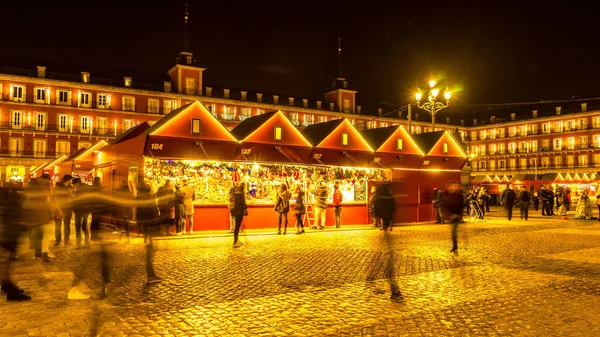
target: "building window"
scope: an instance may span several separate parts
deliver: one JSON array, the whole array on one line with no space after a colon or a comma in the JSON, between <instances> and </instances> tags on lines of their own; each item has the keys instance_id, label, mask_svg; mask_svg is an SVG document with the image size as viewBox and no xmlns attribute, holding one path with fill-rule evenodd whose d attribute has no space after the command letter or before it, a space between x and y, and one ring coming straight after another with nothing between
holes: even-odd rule
<instances>
[{"instance_id":1,"label":"building window","mask_svg":"<svg viewBox=\"0 0 600 337\"><path fill-rule=\"evenodd\" d=\"M107 94L97 94L97 108L102 109L109 109L110 107L110 102L109 95Z\"/></svg>"},{"instance_id":2,"label":"building window","mask_svg":"<svg viewBox=\"0 0 600 337\"><path fill-rule=\"evenodd\" d=\"M45 88L35 88L35 103L42 104L47 104L49 103L48 98L49 100L49 89Z\"/></svg>"},{"instance_id":3,"label":"building window","mask_svg":"<svg viewBox=\"0 0 600 337\"><path fill-rule=\"evenodd\" d=\"M318 116L317 119L317 123L320 123L327 122L327 116Z\"/></svg>"},{"instance_id":4,"label":"building window","mask_svg":"<svg viewBox=\"0 0 600 337\"><path fill-rule=\"evenodd\" d=\"M348 133L342 133L342 146L348 146Z\"/></svg>"},{"instance_id":5,"label":"building window","mask_svg":"<svg viewBox=\"0 0 600 337\"><path fill-rule=\"evenodd\" d=\"M575 125L575 121L573 120L569 120L567 123L566 131L574 130L576 129Z\"/></svg>"},{"instance_id":6,"label":"building window","mask_svg":"<svg viewBox=\"0 0 600 337\"><path fill-rule=\"evenodd\" d=\"M479 148L479 155L484 156L486 155L486 146L484 145L480 145Z\"/></svg>"},{"instance_id":7,"label":"building window","mask_svg":"<svg viewBox=\"0 0 600 337\"><path fill-rule=\"evenodd\" d=\"M573 150L575 147L575 141L574 137L568 137L567 140L567 149L569 150Z\"/></svg>"},{"instance_id":8,"label":"building window","mask_svg":"<svg viewBox=\"0 0 600 337\"><path fill-rule=\"evenodd\" d=\"M558 121L554 122L553 130L555 133L562 132L563 132L563 122L561 121Z\"/></svg>"},{"instance_id":9,"label":"building window","mask_svg":"<svg viewBox=\"0 0 600 337\"><path fill-rule=\"evenodd\" d=\"M542 167L544 168L548 168L550 165L550 157L542 157Z\"/></svg>"},{"instance_id":10,"label":"building window","mask_svg":"<svg viewBox=\"0 0 600 337\"><path fill-rule=\"evenodd\" d=\"M593 125L593 128L600 128L600 117L593 117L592 121Z\"/></svg>"},{"instance_id":11,"label":"building window","mask_svg":"<svg viewBox=\"0 0 600 337\"><path fill-rule=\"evenodd\" d=\"M505 128L499 128L498 131L498 138L504 138L505 136Z\"/></svg>"},{"instance_id":12,"label":"building window","mask_svg":"<svg viewBox=\"0 0 600 337\"><path fill-rule=\"evenodd\" d=\"M16 85L12 85L10 91L10 99L11 101L20 102L24 102L25 100L25 88L24 86Z\"/></svg>"},{"instance_id":13,"label":"building window","mask_svg":"<svg viewBox=\"0 0 600 337\"><path fill-rule=\"evenodd\" d=\"M131 96L123 96L122 99L122 110L125 111L135 111L135 98Z\"/></svg>"},{"instance_id":14,"label":"building window","mask_svg":"<svg viewBox=\"0 0 600 337\"><path fill-rule=\"evenodd\" d=\"M481 170L485 170L486 168L486 161L480 161L479 164L479 169Z\"/></svg>"},{"instance_id":15,"label":"building window","mask_svg":"<svg viewBox=\"0 0 600 337\"><path fill-rule=\"evenodd\" d=\"M92 144L91 142L86 142L80 141L82 142L78 142L78 150L83 148L87 149L91 148Z\"/></svg>"},{"instance_id":16,"label":"building window","mask_svg":"<svg viewBox=\"0 0 600 337\"><path fill-rule=\"evenodd\" d=\"M600 154L594 154L593 157L594 163L597 167L598 166L600 165Z\"/></svg>"},{"instance_id":17,"label":"building window","mask_svg":"<svg viewBox=\"0 0 600 337\"><path fill-rule=\"evenodd\" d=\"M509 127L509 132L508 136L511 137L517 136L516 135L516 127Z\"/></svg>"},{"instance_id":18,"label":"building window","mask_svg":"<svg viewBox=\"0 0 600 337\"><path fill-rule=\"evenodd\" d=\"M349 99L344 99L343 102L343 110L345 113L349 113L351 112L350 101Z\"/></svg>"},{"instance_id":19,"label":"building window","mask_svg":"<svg viewBox=\"0 0 600 337\"><path fill-rule=\"evenodd\" d=\"M282 140L282 127L280 126L275 126L274 131L274 139L277 140Z\"/></svg>"},{"instance_id":20,"label":"building window","mask_svg":"<svg viewBox=\"0 0 600 337\"><path fill-rule=\"evenodd\" d=\"M91 107L90 103L91 101L91 93L88 93L80 92L79 97L79 106L82 107Z\"/></svg>"},{"instance_id":21,"label":"building window","mask_svg":"<svg viewBox=\"0 0 600 337\"><path fill-rule=\"evenodd\" d=\"M560 139L555 139L553 144L554 146L553 145L553 150L558 151L562 150L561 149L562 140L559 138Z\"/></svg>"},{"instance_id":22,"label":"building window","mask_svg":"<svg viewBox=\"0 0 600 337\"><path fill-rule=\"evenodd\" d=\"M293 125L298 126L299 124L299 114L297 113L289 113L290 119Z\"/></svg>"},{"instance_id":23,"label":"building window","mask_svg":"<svg viewBox=\"0 0 600 337\"><path fill-rule=\"evenodd\" d=\"M57 104L62 105L71 105L71 91L61 90L57 90L57 95L58 99L57 100Z\"/></svg>"},{"instance_id":24,"label":"building window","mask_svg":"<svg viewBox=\"0 0 600 337\"><path fill-rule=\"evenodd\" d=\"M310 125L314 123L314 115L309 114L305 114L304 117L303 126L307 126Z\"/></svg>"},{"instance_id":25,"label":"building window","mask_svg":"<svg viewBox=\"0 0 600 337\"><path fill-rule=\"evenodd\" d=\"M480 139L482 140L486 140L487 138L487 130L481 130L479 133Z\"/></svg>"},{"instance_id":26,"label":"building window","mask_svg":"<svg viewBox=\"0 0 600 337\"><path fill-rule=\"evenodd\" d=\"M68 115L60 114L58 116L57 123L58 131L61 132L67 132L69 129L69 117Z\"/></svg>"},{"instance_id":27,"label":"building window","mask_svg":"<svg viewBox=\"0 0 600 337\"><path fill-rule=\"evenodd\" d=\"M542 134L546 134L550 133L550 124L549 122L547 123L542 123Z\"/></svg>"},{"instance_id":28,"label":"building window","mask_svg":"<svg viewBox=\"0 0 600 337\"><path fill-rule=\"evenodd\" d=\"M476 141L477 139L477 131L472 131L471 134L471 139L469 140L473 141Z\"/></svg>"},{"instance_id":29,"label":"building window","mask_svg":"<svg viewBox=\"0 0 600 337\"><path fill-rule=\"evenodd\" d=\"M537 152L538 150L538 144L537 140L533 140L532 142L531 140L531 148L530 146L531 152Z\"/></svg>"},{"instance_id":30,"label":"building window","mask_svg":"<svg viewBox=\"0 0 600 337\"><path fill-rule=\"evenodd\" d=\"M234 115L232 112L232 108L229 106L225 106L224 104L223 109L222 119L227 120L233 120L235 116Z\"/></svg>"},{"instance_id":31,"label":"building window","mask_svg":"<svg viewBox=\"0 0 600 337\"><path fill-rule=\"evenodd\" d=\"M443 154L447 154L449 151L449 147L447 142L444 142L443 145Z\"/></svg>"},{"instance_id":32,"label":"building window","mask_svg":"<svg viewBox=\"0 0 600 337\"><path fill-rule=\"evenodd\" d=\"M530 167L535 168L537 168L537 158L530 158Z\"/></svg>"},{"instance_id":33,"label":"building window","mask_svg":"<svg viewBox=\"0 0 600 337\"><path fill-rule=\"evenodd\" d=\"M527 136L527 127L528 129L527 125L522 125L521 127L520 125L520 130L519 132L521 136Z\"/></svg>"},{"instance_id":34,"label":"building window","mask_svg":"<svg viewBox=\"0 0 600 337\"><path fill-rule=\"evenodd\" d=\"M498 164L499 169L505 169L506 167L506 161L504 160L500 160L499 159Z\"/></svg>"},{"instance_id":35,"label":"building window","mask_svg":"<svg viewBox=\"0 0 600 337\"><path fill-rule=\"evenodd\" d=\"M550 140L548 139L543 139L542 142L542 150L545 151L549 151L550 149Z\"/></svg>"},{"instance_id":36,"label":"building window","mask_svg":"<svg viewBox=\"0 0 600 337\"><path fill-rule=\"evenodd\" d=\"M583 130L587 129L587 125L588 121L587 118L583 118L579 120L579 129L582 130Z\"/></svg>"},{"instance_id":37,"label":"building window","mask_svg":"<svg viewBox=\"0 0 600 337\"><path fill-rule=\"evenodd\" d=\"M532 135L536 135L537 133L537 124L533 124L532 126L531 124L531 133Z\"/></svg>"},{"instance_id":38,"label":"building window","mask_svg":"<svg viewBox=\"0 0 600 337\"><path fill-rule=\"evenodd\" d=\"M579 143L581 148L583 149L588 148L588 136L580 136Z\"/></svg>"},{"instance_id":39,"label":"building window","mask_svg":"<svg viewBox=\"0 0 600 337\"><path fill-rule=\"evenodd\" d=\"M33 150L35 159L36 158L44 158L46 154L47 145L47 141L43 139L34 139L33 143L34 147Z\"/></svg>"},{"instance_id":40,"label":"building window","mask_svg":"<svg viewBox=\"0 0 600 337\"><path fill-rule=\"evenodd\" d=\"M516 160L515 158L511 158L510 160L509 158L509 168L511 169L515 169L516 167Z\"/></svg>"},{"instance_id":41,"label":"building window","mask_svg":"<svg viewBox=\"0 0 600 337\"><path fill-rule=\"evenodd\" d=\"M489 139L493 139L492 140L496 139L496 131L495 129L491 129L491 131L490 129L488 133L489 135Z\"/></svg>"},{"instance_id":42,"label":"building window","mask_svg":"<svg viewBox=\"0 0 600 337\"><path fill-rule=\"evenodd\" d=\"M489 163L489 170L494 171L496 167L496 161L494 160L490 160Z\"/></svg>"},{"instance_id":43,"label":"building window","mask_svg":"<svg viewBox=\"0 0 600 337\"><path fill-rule=\"evenodd\" d=\"M46 129L46 113L36 112L35 115L35 129L39 131L47 130Z\"/></svg>"},{"instance_id":44,"label":"building window","mask_svg":"<svg viewBox=\"0 0 600 337\"><path fill-rule=\"evenodd\" d=\"M495 144L490 144L488 147L489 153L490 155L494 155L496 153L497 145Z\"/></svg>"},{"instance_id":45,"label":"building window","mask_svg":"<svg viewBox=\"0 0 600 337\"><path fill-rule=\"evenodd\" d=\"M567 164L569 168L570 168L574 167L575 163L575 157L572 155L568 156L567 157Z\"/></svg>"},{"instance_id":46,"label":"building window","mask_svg":"<svg viewBox=\"0 0 600 337\"><path fill-rule=\"evenodd\" d=\"M527 158L520 158L520 162L519 165L520 163L520 168L523 169L527 169Z\"/></svg>"},{"instance_id":47,"label":"building window","mask_svg":"<svg viewBox=\"0 0 600 337\"><path fill-rule=\"evenodd\" d=\"M498 150L500 154L505 154L505 145L504 143L500 143L498 146Z\"/></svg>"},{"instance_id":48,"label":"building window","mask_svg":"<svg viewBox=\"0 0 600 337\"><path fill-rule=\"evenodd\" d=\"M177 105L175 100L163 100L163 111L165 114L169 113L175 109ZM216 113L215 112L216 110L213 104L208 106L210 112L216 117ZM212 106L212 110L210 109L211 107Z\"/></svg>"},{"instance_id":49,"label":"building window","mask_svg":"<svg viewBox=\"0 0 600 337\"><path fill-rule=\"evenodd\" d=\"M106 117L98 117L97 120L97 132L102 135L107 134L108 130L108 118Z\"/></svg>"},{"instance_id":50,"label":"building window","mask_svg":"<svg viewBox=\"0 0 600 337\"><path fill-rule=\"evenodd\" d=\"M516 144L514 143L509 143L509 153L514 154L516 151Z\"/></svg>"},{"instance_id":51,"label":"building window","mask_svg":"<svg viewBox=\"0 0 600 337\"><path fill-rule=\"evenodd\" d=\"M192 78L186 78L186 94L191 95L195 95L196 93L196 80Z\"/></svg>"},{"instance_id":52,"label":"building window","mask_svg":"<svg viewBox=\"0 0 600 337\"><path fill-rule=\"evenodd\" d=\"M57 141L56 144L56 157L58 157L62 155L69 155L70 153L70 141Z\"/></svg>"},{"instance_id":53,"label":"building window","mask_svg":"<svg viewBox=\"0 0 600 337\"><path fill-rule=\"evenodd\" d=\"M584 154L579 156L579 167L587 167L588 165L588 155L586 154Z\"/></svg>"},{"instance_id":54,"label":"building window","mask_svg":"<svg viewBox=\"0 0 600 337\"><path fill-rule=\"evenodd\" d=\"M397 144L396 142L397 148L398 151L402 151L403 149L403 139L399 138L397 138Z\"/></svg>"},{"instance_id":55,"label":"building window","mask_svg":"<svg viewBox=\"0 0 600 337\"><path fill-rule=\"evenodd\" d=\"M241 108L240 111L239 120L242 121L250 117L251 117L251 108Z\"/></svg>"},{"instance_id":56,"label":"building window","mask_svg":"<svg viewBox=\"0 0 600 337\"><path fill-rule=\"evenodd\" d=\"M128 130L134 126L134 120L132 119L123 119L122 124L122 128L123 126L122 132L126 132L124 131Z\"/></svg>"},{"instance_id":57,"label":"building window","mask_svg":"<svg viewBox=\"0 0 600 337\"><path fill-rule=\"evenodd\" d=\"M207 110L213 115L213 117L217 118L216 107L216 105L214 104L209 104L207 105L206 106Z\"/></svg>"},{"instance_id":58,"label":"building window","mask_svg":"<svg viewBox=\"0 0 600 337\"><path fill-rule=\"evenodd\" d=\"M10 138L9 141L9 151L11 156L14 157L20 157L22 154L24 150L24 139L22 138Z\"/></svg>"},{"instance_id":59,"label":"building window","mask_svg":"<svg viewBox=\"0 0 600 337\"><path fill-rule=\"evenodd\" d=\"M151 113L158 113L159 111L159 100L157 99L148 99L148 112Z\"/></svg>"},{"instance_id":60,"label":"building window","mask_svg":"<svg viewBox=\"0 0 600 337\"><path fill-rule=\"evenodd\" d=\"M92 132L92 117L86 116L81 116L80 119L80 133L89 134Z\"/></svg>"},{"instance_id":61,"label":"building window","mask_svg":"<svg viewBox=\"0 0 600 337\"><path fill-rule=\"evenodd\" d=\"M22 129L23 127L23 122L24 112L22 111L12 111L11 122L11 128L14 129Z\"/></svg>"},{"instance_id":62,"label":"building window","mask_svg":"<svg viewBox=\"0 0 600 337\"><path fill-rule=\"evenodd\" d=\"M557 156L555 157L554 158L554 167L556 168L560 168L562 165L562 156Z\"/></svg>"},{"instance_id":63,"label":"building window","mask_svg":"<svg viewBox=\"0 0 600 337\"><path fill-rule=\"evenodd\" d=\"M256 111L256 115L260 115L264 113L264 110L260 109L257 109Z\"/></svg>"},{"instance_id":64,"label":"building window","mask_svg":"<svg viewBox=\"0 0 600 337\"><path fill-rule=\"evenodd\" d=\"M520 142L519 145L519 153L525 153L529 152L527 150L527 143L525 142Z\"/></svg>"},{"instance_id":65,"label":"building window","mask_svg":"<svg viewBox=\"0 0 600 337\"><path fill-rule=\"evenodd\" d=\"M191 133L194 134L200 135L201 133L201 119L196 118L192 118L191 123L192 124L191 129Z\"/></svg>"}]
</instances>

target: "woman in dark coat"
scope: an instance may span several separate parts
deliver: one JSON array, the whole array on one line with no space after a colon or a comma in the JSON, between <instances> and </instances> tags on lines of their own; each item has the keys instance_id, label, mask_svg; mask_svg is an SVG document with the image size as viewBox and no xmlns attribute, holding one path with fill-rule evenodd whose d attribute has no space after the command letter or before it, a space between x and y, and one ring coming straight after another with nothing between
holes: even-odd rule
<instances>
[{"instance_id":1,"label":"woman in dark coat","mask_svg":"<svg viewBox=\"0 0 600 337\"><path fill-rule=\"evenodd\" d=\"M301 187L298 187L296 191L297 196L296 199L295 209L296 213L296 225L297 229L296 234L304 234L305 232L303 222L303 215L305 214L306 210L304 202L305 194Z\"/></svg>"},{"instance_id":2,"label":"woman in dark coat","mask_svg":"<svg viewBox=\"0 0 600 337\"><path fill-rule=\"evenodd\" d=\"M396 209L396 205L394 197L388 185L386 184L382 184L377 186L375 194L374 211L374 215L382 220L382 229L384 230L391 229L392 225L392 220Z\"/></svg>"},{"instance_id":3,"label":"woman in dark coat","mask_svg":"<svg viewBox=\"0 0 600 337\"><path fill-rule=\"evenodd\" d=\"M238 240L240 228L244 217L247 213L247 205L245 199L245 185L242 183L235 187L233 192L232 203L230 211L230 214L235 217L234 240L233 247L236 248L241 247L242 243Z\"/></svg>"}]
</instances>

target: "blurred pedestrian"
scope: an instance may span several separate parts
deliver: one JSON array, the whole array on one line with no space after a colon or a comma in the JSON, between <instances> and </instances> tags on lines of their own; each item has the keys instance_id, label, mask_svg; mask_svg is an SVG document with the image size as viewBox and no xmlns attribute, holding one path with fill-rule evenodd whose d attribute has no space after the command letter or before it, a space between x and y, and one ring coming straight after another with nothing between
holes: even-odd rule
<instances>
[{"instance_id":1,"label":"blurred pedestrian","mask_svg":"<svg viewBox=\"0 0 600 337\"><path fill-rule=\"evenodd\" d=\"M375 215L382 220L382 230L391 230L393 224L392 222L394 214L396 210L396 205L394 197L390 189L388 184L381 184L376 187L375 208Z\"/></svg>"},{"instance_id":2,"label":"blurred pedestrian","mask_svg":"<svg viewBox=\"0 0 600 337\"><path fill-rule=\"evenodd\" d=\"M155 273L153 265L153 251L152 234L155 230L160 228L160 219L158 215L157 202L157 197L153 194L149 185L145 183L141 183L137 193L136 202L137 207L136 220L140 226L144 229L146 257L146 265L147 283L157 283L162 281Z\"/></svg>"},{"instance_id":3,"label":"blurred pedestrian","mask_svg":"<svg viewBox=\"0 0 600 337\"><path fill-rule=\"evenodd\" d=\"M17 189L10 187L0 187L0 247L8 252L5 260L0 263L0 292L6 294L7 301L27 301L32 299L23 290L13 283L11 276L11 269L12 263L16 257L16 253L19 239L23 232L24 227L18 224L21 217L23 198L22 194Z\"/></svg>"},{"instance_id":4,"label":"blurred pedestrian","mask_svg":"<svg viewBox=\"0 0 600 337\"><path fill-rule=\"evenodd\" d=\"M433 205L435 209L436 215L436 224L443 224L444 222L442 210L442 191L436 186L434 186L433 191Z\"/></svg>"},{"instance_id":5,"label":"blurred pedestrian","mask_svg":"<svg viewBox=\"0 0 600 337\"><path fill-rule=\"evenodd\" d=\"M234 195L237 184L238 183L234 182L228 193L229 197L228 210L230 214L229 219L229 226L230 228L229 233L234 233L235 227L235 217L231 212L234 206Z\"/></svg>"},{"instance_id":6,"label":"blurred pedestrian","mask_svg":"<svg viewBox=\"0 0 600 337\"><path fill-rule=\"evenodd\" d=\"M518 197L518 201L520 210L520 218L523 219L528 220L528 213L530 200L530 196L529 192L525 186L522 186L521 190Z\"/></svg>"},{"instance_id":7,"label":"blurred pedestrian","mask_svg":"<svg viewBox=\"0 0 600 337\"><path fill-rule=\"evenodd\" d=\"M516 199L516 194L514 190L512 190L510 184L507 184L505 189L502 194L502 202L505 207L507 211L507 216L508 220L512 220L512 214L514 206L514 203Z\"/></svg>"},{"instance_id":8,"label":"blurred pedestrian","mask_svg":"<svg viewBox=\"0 0 600 337\"><path fill-rule=\"evenodd\" d=\"M55 241L54 246L60 246L62 239L61 232L64 232L64 245L67 246L70 244L70 236L71 222L73 215L72 203L73 199L72 176L70 175L64 175L61 180L62 181L56 183L53 192L53 198L55 206Z\"/></svg>"},{"instance_id":9,"label":"blurred pedestrian","mask_svg":"<svg viewBox=\"0 0 600 337\"><path fill-rule=\"evenodd\" d=\"M184 194L181 190L182 185L178 182L175 186L175 191L173 195L174 219L175 224L176 228L176 236L182 236L185 229L184 218Z\"/></svg>"},{"instance_id":10,"label":"blurred pedestrian","mask_svg":"<svg viewBox=\"0 0 600 337\"><path fill-rule=\"evenodd\" d=\"M119 188L114 192L113 204L116 221L116 227L125 231L126 237L127 242L130 242L130 221L133 220L133 204L132 202L135 198L127 182L123 182Z\"/></svg>"},{"instance_id":11,"label":"blurred pedestrian","mask_svg":"<svg viewBox=\"0 0 600 337\"><path fill-rule=\"evenodd\" d=\"M487 194L486 190L482 187L480 187L477 196L477 203L481 211L481 215L484 217L485 217L486 207L488 197Z\"/></svg>"},{"instance_id":12,"label":"blurred pedestrian","mask_svg":"<svg viewBox=\"0 0 600 337\"><path fill-rule=\"evenodd\" d=\"M549 207L548 205L549 215L551 215L551 216L555 215L554 211L555 195L555 194L551 186L548 191L548 197Z\"/></svg>"},{"instance_id":13,"label":"blurred pedestrian","mask_svg":"<svg viewBox=\"0 0 600 337\"><path fill-rule=\"evenodd\" d=\"M276 204L274 209L278 214L278 230L277 234L281 236L282 232L281 229L282 221L284 222L284 226L283 235L287 235L288 218L288 214L290 209L289 202L291 198L291 194L288 189L286 184L282 184L277 194L277 199Z\"/></svg>"},{"instance_id":14,"label":"blurred pedestrian","mask_svg":"<svg viewBox=\"0 0 600 337\"><path fill-rule=\"evenodd\" d=\"M328 190L327 185L323 179L319 185L317 189L313 194L315 195L314 212L314 224L312 229L324 230L326 225L326 211L329 194Z\"/></svg>"},{"instance_id":15,"label":"blurred pedestrian","mask_svg":"<svg viewBox=\"0 0 600 337\"><path fill-rule=\"evenodd\" d=\"M189 225L189 233L190 235L194 233L194 206L193 202L195 201L196 197L194 188L188 185L188 181L183 179L183 187L180 189L184 196L184 205L183 203L184 209L183 230L183 234L186 234L186 228L185 219L187 218Z\"/></svg>"},{"instance_id":16,"label":"blurred pedestrian","mask_svg":"<svg viewBox=\"0 0 600 337\"><path fill-rule=\"evenodd\" d=\"M89 218L91 214L91 208L92 202L91 195L93 191L89 185L83 183L80 178L74 178L72 183L75 197L73 205L75 216L76 246L77 249L82 248L81 241L82 243L82 233L84 243L83 248L90 248L89 233Z\"/></svg>"},{"instance_id":17,"label":"blurred pedestrian","mask_svg":"<svg viewBox=\"0 0 600 337\"><path fill-rule=\"evenodd\" d=\"M158 188L157 192L158 204L160 221L163 228L166 236L170 235L170 228L172 224L171 213L171 208L173 205L173 200L174 188L172 180L166 179L164 184Z\"/></svg>"},{"instance_id":18,"label":"blurred pedestrian","mask_svg":"<svg viewBox=\"0 0 600 337\"><path fill-rule=\"evenodd\" d=\"M462 220L464 205L464 200L462 195L461 184L457 181L448 181L447 188L443 193L442 199L443 201L443 211L445 219L451 222L452 252L456 253L458 250L458 225Z\"/></svg>"},{"instance_id":19,"label":"blurred pedestrian","mask_svg":"<svg viewBox=\"0 0 600 337\"><path fill-rule=\"evenodd\" d=\"M39 178L30 180L24 195L24 200L21 219L22 223L30 228L29 234L30 236L30 248L34 250L35 257L41 259L42 262L47 263L51 262L49 255L49 244L51 228L53 221L53 207L51 204L51 189L50 176L47 174L43 174Z\"/></svg>"},{"instance_id":20,"label":"blurred pedestrian","mask_svg":"<svg viewBox=\"0 0 600 337\"><path fill-rule=\"evenodd\" d=\"M244 216L248 215L246 202L245 197L245 184L241 183L235 187L233 195L233 205L229 213L235 217L234 239L233 246L234 248L238 248L242 246L242 244L239 240L239 233L242 222Z\"/></svg>"},{"instance_id":21,"label":"blurred pedestrian","mask_svg":"<svg viewBox=\"0 0 600 337\"><path fill-rule=\"evenodd\" d=\"M305 194L301 187L302 186L298 186L296 190L296 202L295 206L296 216L296 234L305 234L303 219L303 215L304 215L306 211L304 202Z\"/></svg>"},{"instance_id":22,"label":"blurred pedestrian","mask_svg":"<svg viewBox=\"0 0 600 337\"><path fill-rule=\"evenodd\" d=\"M341 225L341 215L342 209L343 195L340 189L340 185L337 182L334 186L333 201L335 220L335 227L340 229Z\"/></svg>"},{"instance_id":23,"label":"blurred pedestrian","mask_svg":"<svg viewBox=\"0 0 600 337\"><path fill-rule=\"evenodd\" d=\"M371 215L373 223L373 227L378 228L381 226L380 219L376 217L374 211L376 196L376 187L374 186L372 187L371 188L371 195L369 199L369 211Z\"/></svg>"},{"instance_id":24,"label":"blurred pedestrian","mask_svg":"<svg viewBox=\"0 0 600 337\"><path fill-rule=\"evenodd\" d=\"M536 212L539 210L539 196L538 192L534 192L533 197L533 202L534 208Z\"/></svg>"},{"instance_id":25,"label":"blurred pedestrian","mask_svg":"<svg viewBox=\"0 0 600 337\"><path fill-rule=\"evenodd\" d=\"M101 177L94 177L92 186L91 187L91 192L94 197L91 201L90 206L91 213L90 232L90 241L96 241L100 240L99 234L101 227L101 222L105 219L107 219L110 213L110 205L105 198L99 198L105 192L102 190Z\"/></svg>"}]
</instances>

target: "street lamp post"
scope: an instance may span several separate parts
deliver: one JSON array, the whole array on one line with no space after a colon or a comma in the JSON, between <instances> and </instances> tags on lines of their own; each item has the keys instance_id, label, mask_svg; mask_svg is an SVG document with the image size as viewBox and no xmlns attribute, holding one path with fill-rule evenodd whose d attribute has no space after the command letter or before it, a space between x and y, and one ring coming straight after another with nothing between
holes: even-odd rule
<instances>
[{"instance_id":1,"label":"street lamp post","mask_svg":"<svg viewBox=\"0 0 600 337\"><path fill-rule=\"evenodd\" d=\"M436 81L434 80L429 81L430 90L428 96L428 100L421 104L421 100L423 96L423 93L420 89L415 95L417 103L417 107L422 109L430 113L432 118L432 132L435 131L435 114L443 109L448 107L451 96L451 92L446 89L444 93L445 102L438 100L439 90L436 86Z\"/></svg>"}]
</instances>

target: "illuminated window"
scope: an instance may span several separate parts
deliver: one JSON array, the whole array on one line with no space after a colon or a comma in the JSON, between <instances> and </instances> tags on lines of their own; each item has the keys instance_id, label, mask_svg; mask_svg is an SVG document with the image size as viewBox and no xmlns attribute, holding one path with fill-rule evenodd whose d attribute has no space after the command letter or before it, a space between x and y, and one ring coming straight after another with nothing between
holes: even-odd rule
<instances>
[{"instance_id":1,"label":"illuminated window","mask_svg":"<svg viewBox=\"0 0 600 337\"><path fill-rule=\"evenodd\" d=\"M346 133L342 133L342 146L348 146L348 134Z\"/></svg>"},{"instance_id":2,"label":"illuminated window","mask_svg":"<svg viewBox=\"0 0 600 337\"><path fill-rule=\"evenodd\" d=\"M63 90L58 90L57 93L57 104L62 105L71 105L71 91Z\"/></svg>"},{"instance_id":3,"label":"illuminated window","mask_svg":"<svg viewBox=\"0 0 600 337\"><path fill-rule=\"evenodd\" d=\"M397 150L403 150L403 140L400 138L398 138L397 141Z\"/></svg>"},{"instance_id":4,"label":"illuminated window","mask_svg":"<svg viewBox=\"0 0 600 337\"><path fill-rule=\"evenodd\" d=\"M123 97L122 98L122 110L125 111L135 111L135 98L131 96L125 96Z\"/></svg>"},{"instance_id":5,"label":"illuminated window","mask_svg":"<svg viewBox=\"0 0 600 337\"><path fill-rule=\"evenodd\" d=\"M450 151L449 150L448 144L449 143L445 142L443 144L443 153L446 154Z\"/></svg>"},{"instance_id":6,"label":"illuminated window","mask_svg":"<svg viewBox=\"0 0 600 337\"><path fill-rule=\"evenodd\" d=\"M274 139L277 140L282 140L282 127L278 126L275 126L274 131Z\"/></svg>"},{"instance_id":7,"label":"illuminated window","mask_svg":"<svg viewBox=\"0 0 600 337\"><path fill-rule=\"evenodd\" d=\"M58 117L58 131L61 132L67 132L69 129L69 116L64 114L59 114Z\"/></svg>"},{"instance_id":8,"label":"illuminated window","mask_svg":"<svg viewBox=\"0 0 600 337\"><path fill-rule=\"evenodd\" d=\"M148 112L151 113L158 113L159 111L159 100L157 99L148 99Z\"/></svg>"},{"instance_id":9,"label":"illuminated window","mask_svg":"<svg viewBox=\"0 0 600 337\"><path fill-rule=\"evenodd\" d=\"M70 153L70 141L57 141L56 144L56 157L58 157L62 155L69 155Z\"/></svg>"},{"instance_id":10,"label":"illuminated window","mask_svg":"<svg viewBox=\"0 0 600 337\"><path fill-rule=\"evenodd\" d=\"M196 93L196 83L195 79L191 78L186 78L186 94L193 95Z\"/></svg>"},{"instance_id":11,"label":"illuminated window","mask_svg":"<svg viewBox=\"0 0 600 337\"><path fill-rule=\"evenodd\" d=\"M133 127L134 125L134 120L132 119L123 119L122 124L122 128L123 126L122 132L123 132Z\"/></svg>"},{"instance_id":12,"label":"illuminated window","mask_svg":"<svg viewBox=\"0 0 600 337\"><path fill-rule=\"evenodd\" d=\"M108 131L108 118L104 117L98 117L97 120L97 126L98 134L106 134Z\"/></svg>"},{"instance_id":13,"label":"illuminated window","mask_svg":"<svg viewBox=\"0 0 600 337\"><path fill-rule=\"evenodd\" d=\"M47 98L47 89L45 88L35 88L35 102L40 104L44 104L48 103Z\"/></svg>"},{"instance_id":14,"label":"illuminated window","mask_svg":"<svg viewBox=\"0 0 600 337\"><path fill-rule=\"evenodd\" d=\"M12 129L22 129L23 125L24 112L22 111L12 111L12 115L11 126Z\"/></svg>"},{"instance_id":15,"label":"illuminated window","mask_svg":"<svg viewBox=\"0 0 600 337\"><path fill-rule=\"evenodd\" d=\"M92 124L92 117L86 116L82 116L80 117L80 121L79 128L81 133L85 133L88 134L91 132Z\"/></svg>"},{"instance_id":16,"label":"illuminated window","mask_svg":"<svg viewBox=\"0 0 600 337\"><path fill-rule=\"evenodd\" d=\"M91 107L91 93L85 93L81 92L79 96L79 106L82 107Z\"/></svg>"},{"instance_id":17,"label":"illuminated window","mask_svg":"<svg viewBox=\"0 0 600 337\"><path fill-rule=\"evenodd\" d=\"M44 139L34 139L33 146L34 144L34 157L38 158L42 158L45 157L47 148L47 141Z\"/></svg>"},{"instance_id":18,"label":"illuminated window","mask_svg":"<svg viewBox=\"0 0 600 337\"><path fill-rule=\"evenodd\" d=\"M36 112L35 121L35 128L36 130L41 131L45 130L46 126L46 113L44 113Z\"/></svg>"},{"instance_id":19,"label":"illuminated window","mask_svg":"<svg viewBox=\"0 0 600 337\"><path fill-rule=\"evenodd\" d=\"M201 119L196 118L192 118L192 122L191 131L192 134L201 134Z\"/></svg>"},{"instance_id":20,"label":"illuminated window","mask_svg":"<svg viewBox=\"0 0 600 337\"><path fill-rule=\"evenodd\" d=\"M350 113L351 111L350 104L350 100L348 99L344 99L343 102L343 109L345 113Z\"/></svg>"},{"instance_id":21,"label":"illuminated window","mask_svg":"<svg viewBox=\"0 0 600 337\"><path fill-rule=\"evenodd\" d=\"M109 107L109 99L108 94L97 94L97 108L104 109L108 109Z\"/></svg>"},{"instance_id":22,"label":"illuminated window","mask_svg":"<svg viewBox=\"0 0 600 337\"><path fill-rule=\"evenodd\" d=\"M21 102L25 101L25 86L14 85L12 86L11 87L10 94L10 98L12 101Z\"/></svg>"}]
</instances>

